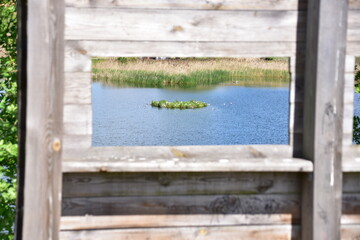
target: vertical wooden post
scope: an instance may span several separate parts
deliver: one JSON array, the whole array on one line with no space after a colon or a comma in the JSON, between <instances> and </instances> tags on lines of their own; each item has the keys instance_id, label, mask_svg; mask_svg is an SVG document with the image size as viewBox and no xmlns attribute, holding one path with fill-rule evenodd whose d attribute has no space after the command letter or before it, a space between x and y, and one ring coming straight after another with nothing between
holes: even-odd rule
<instances>
[{"instance_id":1,"label":"vertical wooden post","mask_svg":"<svg viewBox=\"0 0 360 240\"><path fill-rule=\"evenodd\" d=\"M62 175L61 166L62 125L63 99L64 23L64 0L28 0L27 63L27 101L25 173L24 209L22 238L30 240L58 239L59 233L61 190L61 179Z\"/></svg>"},{"instance_id":2,"label":"vertical wooden post","mask_svg":"<svg viewBox=\"0 0 360 240\"><path fill-rule=\"evenodd\" d=\"M304 177L304 186L302 212L302 239L311 240L319 240L340 239L341 196L342 192L342 168L341 164L343 99L344 83L344 64L345 56L348 0L309 0L308 7L306 50L304 113L303 157L314 161L314 173Z\"/></svg>"}]
</instances>

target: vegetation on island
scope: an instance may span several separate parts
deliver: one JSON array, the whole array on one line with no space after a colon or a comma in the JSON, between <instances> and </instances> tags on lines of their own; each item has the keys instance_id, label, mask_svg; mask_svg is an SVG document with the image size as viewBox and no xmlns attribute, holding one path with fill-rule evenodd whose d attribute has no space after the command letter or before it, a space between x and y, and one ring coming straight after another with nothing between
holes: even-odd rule
<instances>
[{"instance_id":1,"label":"vegetation on island","mask_svg":"<svg viewBox=\"0 0 360 240\"><path fill-rule=\"evenodd\" d=\"M18 111L17 102L16 61L17 51L16 47L17 31L16 0L2 0L0 4L0 89L0 178L0 239L13 240L15 215L16 197L16 176L18 147L17 128L17 109Z\"/></svg>"},{"instance_id":2,"label":"vegetation on island","mask_svg":"<svg viewBox=\"0 0 360 240\"><path fill-rule=\"evenodd\" d=\"M151 106L159 108L181 109L188 109L203 108L208 106L208 104L200 101L191 100L189 101L178 101L170 102L165 100L162 100L158 101L153 101L151 102Z\"/></svg>"}]
</instances>

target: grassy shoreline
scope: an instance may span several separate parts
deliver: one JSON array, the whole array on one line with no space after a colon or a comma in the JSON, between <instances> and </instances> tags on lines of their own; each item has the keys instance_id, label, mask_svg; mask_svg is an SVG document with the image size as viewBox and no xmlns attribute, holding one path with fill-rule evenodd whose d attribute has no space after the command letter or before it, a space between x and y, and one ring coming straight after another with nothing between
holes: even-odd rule
<instances>
[{"instance_id":1,"label":"grassy shoreline","mask_svg":"<svg viewBox=\"0 0 360 240\"><path fill-rule=\"evenodd\" d=\"M138 87L177 88L187 88L203 86L216 85L222 83L238 85L243 85L280 86L289 82L288 64L286 59L268 61L261 59L236 59L222 58L218 59L212 58L203 58L171 59L161 60L130 58L121 58L117 59L97 59L93 60L93 82L101 82L107 85L118 86Z\"/></svg>"}]
</instances>

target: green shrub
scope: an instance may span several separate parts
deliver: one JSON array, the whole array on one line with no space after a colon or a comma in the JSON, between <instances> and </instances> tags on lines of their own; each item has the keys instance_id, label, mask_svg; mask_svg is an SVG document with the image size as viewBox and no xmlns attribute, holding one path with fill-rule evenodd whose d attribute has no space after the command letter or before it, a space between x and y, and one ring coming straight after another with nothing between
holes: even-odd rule
<instances>
[{"instance_id":1,"label":"green shrub","mask_svg":"<svg viewBox=\"0 0 360 240\"><path fill-rule=\"evenodd\" d=\"M1 138L0 143L0 225L0 239L13 239L13 229L15 217L16 183L17 144L17 95L16 72L16 45L17 31L16 4L16 0L2 0L0 4L0 77L0 134Z\"/></svg>"}]
</instances>

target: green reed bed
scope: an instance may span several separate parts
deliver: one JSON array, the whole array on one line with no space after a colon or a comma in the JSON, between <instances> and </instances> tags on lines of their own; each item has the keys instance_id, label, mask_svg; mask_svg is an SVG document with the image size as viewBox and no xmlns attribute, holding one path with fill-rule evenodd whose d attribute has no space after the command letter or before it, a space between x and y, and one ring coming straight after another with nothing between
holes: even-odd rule
<instances>
[{"instance_id":1,"label":"green reed bed","mask_svg":"<svg viewBox=\"0 0 360 240\"><path fill-rule=\"evenodd\" d=\"M189 101L178 101L170 102L165 100L162 100L158 101L153 101L151 102L151 106L161 108L180 109L188 109L203 108L208 106L208 104L200 101L191 100Z\"/></svg>"},{"instance_id":2,"label":"green reed bed","mask_svg":"<svg viewBox=\"0 0 360 240\"><path fill-rule=\"evenodd\" d=\"M257 81L261 78L261 82L265 85L273 83L287 83L289 80L289 72L282 70L258 69L244 68L238 71L220 70L200 70L187 73L168 73L160 71L127 70L109 69L93 69L93 80L95 81L117 86L142 87L164 88L168 87L173 88L188 88L200 86L213 85L228 82L241 85L251 85L251 82ZM239 84L239 82L247 83L249 84Z\"/></svg>"}]
</instances>

